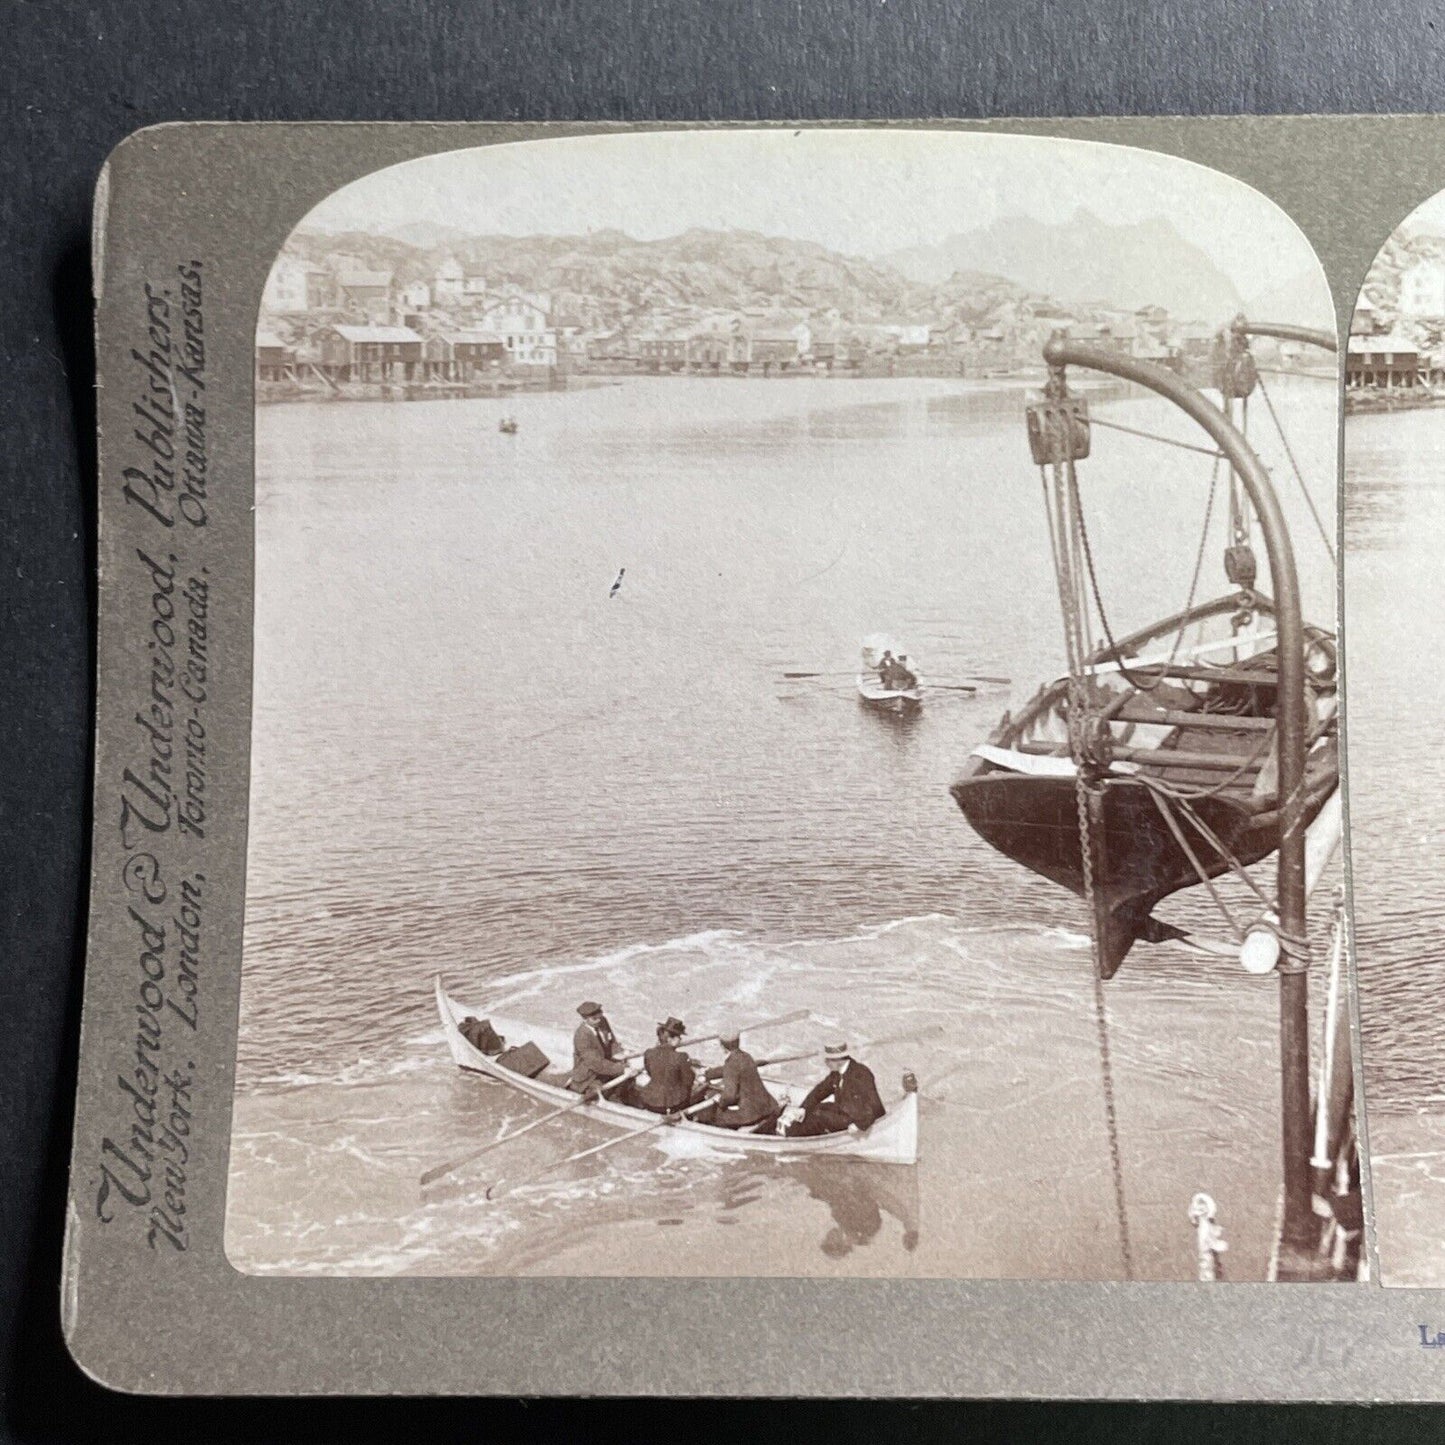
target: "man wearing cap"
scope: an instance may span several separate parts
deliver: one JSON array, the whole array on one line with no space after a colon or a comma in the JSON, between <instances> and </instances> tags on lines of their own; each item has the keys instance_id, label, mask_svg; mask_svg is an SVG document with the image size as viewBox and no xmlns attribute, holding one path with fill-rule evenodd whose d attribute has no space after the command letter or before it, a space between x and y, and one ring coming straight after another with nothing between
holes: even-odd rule
<instances>
[{"instance_id":1,"label":"man wearing cap","mask_svg":"<svg viewBox=\"0 0 1445 1445\"><path fill-rule=\"evenodd\" d=\"M830 1072L802 1101L803 1119L788 1128L789 1137L802 1137L845 1131L860 1132L867 1129L886 1112L879 1096L873 1074L866 1066L851 1057L846 1043L841 1041L827 1045L823 1053Z\"/></svg>"},{"instance_id":2,"label":"man wearing cap","mask_svg":"<svg viewBox=\"0 0 1445 1445\"><path fill-rule=\"evenodd\" d=\"M707 1070L707 1078L720 1080L720 1090L715 1108L699 1116L700 1122L735 1130L765 1126L760 1132L772 1132L781 1106L763 1084L755 1059L741 1047L740 1029L725 1024L718 1035L725 1052L725 1061L721 1067Z\"/></svg>"},{"instance_id":3,"label":"man wearing cap","mask_svg":"<svg viewBox=\"0 0 1445 1445\"><path fill-rule=\"evenodd\" d=\"M573 1036L574 1064L567 1085L572 1091L585 1094L596 1090L627 1072L627 1065L621 1057L621 1049L600 1004L589 999L578 1006L577 1011L582 1019ZM623 1085L608 1092L610 1098L621 1103L620 1096L631 1086Z\"/></svg>"},{"instance_id":4,"label":"man wearing cap","mask_svg":"<svg viewBox=\"0 0 1445 1445\"><path fill-rule=\"evenodd\" d=\"M657 1026L657 1043L644 1054L643 1065L648 1082L635 1088L635 1102L642 1107L657 1113L672 1113L687 1107L693 1101L695 1080L695 1064L677 1048L686 1031L684 1023L674 1016Z\"/></svg>"}]
</instances>

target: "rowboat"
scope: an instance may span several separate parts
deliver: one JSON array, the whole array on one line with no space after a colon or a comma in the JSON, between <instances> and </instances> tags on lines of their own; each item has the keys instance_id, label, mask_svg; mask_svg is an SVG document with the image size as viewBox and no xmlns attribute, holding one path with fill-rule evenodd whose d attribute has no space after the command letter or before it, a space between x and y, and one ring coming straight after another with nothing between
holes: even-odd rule
<instances>
[{"instance_id":1,"label":"rowboat","mask_svg":"<svg viewBox=\"0 0 1445 1445\"><path fill-rule=\"evenodd\" d=\"M1233 593L1156 624L1084 659L1095 731L1090 743L1096 818L1086 881L1076 791L1079 767L1069 729L1071 682L1064 678L1043 688L1017 715L1008 715L969 758L950 793L976 832L999 851L1082 897L1091 883L1102 974L1111 977L1137 939L1158 943L1178 933L1152 916L1154 907L1171 894L1264 859L1278 847L1280 819L1276 761L1277 646L1272 602L1255 593L1250 626L1236 632L1240 598ZM1336 792L1339 776L1335 639L1326 629L1307 626L1308 745L1301 802L1306 827L1323 814L1326 828L1337 815L1325 807Z\"/></svg>"},{"instance_id":2,"label":"rowboat","mask_svg":"<svg viewBox=\"0 0 1445 1445\"><path fill-rule=\"evenodd\" d=\"M722 1129L682 1118L671 1129L682 1135L705 1142L710 1150L728 1154L767 1155L788 1159L815 1158L845 1158L904 1165L917 1163L918 1129L918 1091L906 1089L884 1116L866 1131L797 1138ZM534 1078L515 1072L475 1047L461 1032L461 1022L468 1017L487 1018L512 1048L526 1040L536 1045L555 1064L571 1059L571 1036L564 1032L462 1006L448 996L439 977L435 983L436 1003L448 1049L455 1064L464 1071L484 1075L552 1108L578 1103L578 1095L565 1086L566 1071L549 1070ZM625 1133L657 1124L658 1114L616 1103L604 1096L577 1113ZM764 1078L773 1093L793 1087L765 1073Z\"/></svg>"},{"instance_id":3,"label":"rowboat","mask_svg":"<svg viewBox=\"0 0 1445 1445\"><path fill-rule=\"evenodd\" d=\"M884 686L877 676L860 673L857 677L857 689L862 704L882 710L904 711L921 705L923 698L922 686L916 686L906 689L890 689Z\"/></svg>"},{"instance_id":4,"label":"rowboat","mask_svg":"<svg viewBox=\"0 0 1445 1445\"><path fill-rule=\"evenodd\" d=\"M874 709L897 712L910 711L922 705L923 687L916 680L912 686L905 688L890 687L883 682L880 674L885 658L902 658L897 645L885 634L874 634L864 639L861 648L861 668L855 679L861 704Z\"/></svg>"}]
</instances>

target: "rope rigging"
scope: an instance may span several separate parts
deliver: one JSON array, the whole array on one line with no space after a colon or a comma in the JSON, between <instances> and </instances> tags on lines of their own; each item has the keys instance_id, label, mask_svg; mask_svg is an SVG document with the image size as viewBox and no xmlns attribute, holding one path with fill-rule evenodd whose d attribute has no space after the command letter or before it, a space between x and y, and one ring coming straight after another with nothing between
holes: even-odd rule
<instances>
[{"instance_id":1,"label":"rope rigging","mask_svg":"<svg viewBox=\"0 0 1445 1445\"><path fill-rule=\"evenodd\" d=\"M1332 564L1336 563L1336 553L1307 485L1264 382L1261 377L1259 384L1259 389L1275 427L1281 444L1290 463L1294 477L1308 508Z\"/></svg>"},{"instance_id":2,"label":"rope rigging","mask_svg":"<svg viewBox=\"0 0 1445 1445\"><path fill-rule=\"evenodd\" d=\"M1036 448L1060 599L1068 664L1068 725L1071 751L1077 761L1091 756L1108 738L1107 724L1098 724L1091 711L1093 684L1085 665L1090 654L1088 619L1089 592L1085 591L1085 571L1092 578L1092 563L1088 559L1072 451L1078 450L1078 436L1059 446L1059 437L1049 436ZM1102 785L1095 772L1080 761L1075 770L1075 803L1079 828L1085 897L1090 915L1094 1014L1120 1253L1125 1279L1135 1278L1114 1084L1108 1015L1103 986L1104 970L1096 911L1093 865L1093 817L1102 806ZM1073 429L1067 410L1062 415L1063 426Z\"/></svg>"},{"instance_id":3,"label":"rope rigging","mask_svg":"<svg viewBox=\"0 0 1445 1445\"><path fill-rule=\"evenodd\" d=\"M1095 1026L1121 1255L1126 1278L1134 1271L1104 984L1136 941L1191 940L1188 932L1153 916L1154 906L1174 892L1198 884L1224 919L1244 970L1280 979L1284 1264L1299 1270L1312 1229L1305 1129L1309 1108L1306 900L1338 836L1339 804L1324 814L1338 782L1336 656L1333 634L1304 624L1295 559L1277 489L1249 438L1250 396L1257 388L1331 560L1336 556L1248 345L1251 335L1274 336L1332 349L1333 337L1303 328L1249 323L1241 316L1219 335L1212 360L1217 403L1200 392L1211 383L1170 376L1163 366L1057 335L1044 347L1048 386L1026 409L1031 449L1040 471L1069 669L1004 736L1020 754L1072 760L1072 765L1034 765L1021 756L1015 771L1061 780L1029 808L1067 806L1033 848L1037 871L1082 895L1089 913ZM1212 459L1209 494L1183 613L1119 639L1108 616L1075 466L1090 455L1092 421L1086 400L1068 391L1066 368L1082 366L1140 385L1173 403L1208 435L1209 448L1117 423L1098 423ZM1222 528L1225 574L1234 589L1210 602L1196 603L1204 552ZM1219 1277L1212 1201L1203 1199L1196 1222L1201 1276ZM1256 531L1268 547L1271 595L1257 591ZM1248 869L1272 856L1279 858L1275 887L1262 887Z\"/></svg>"},{"instance_id":4,"label":"rope rigging","mask_svg":"<svg viewBox=\"0 0 1445 1445\"><path fill-rule=\"evenodd\" d=\"M1258 651L1257 644L1218 672L1241 687L1185 688L1193 696L1173 705L1165 680L1210 675L1177 665L1190 626L1209 616L1228 617L1237 658L1262 610L1272 612L1273 603L1259 596L1254 534L1261 525L1239 461L1216 445L1201 446L1121 423L1090 418L1086 401L1069 393L1062 365L1052 365L1043 398L1029 408L1030 440L1039 471L1060 605L1068 670L1059 707L1073 769L1082 892L1090 920L1094 1013L1119 1243L1126 1279L1135 1277L1104 984L1112 886L1100 872L1107 860L1104 828L1106 801L1115 786L1143 787L1179 860L1202 884L1238 946L1258 919L1238 916L1216 881L1227 874L1269 913L1277 914L1277 901L1258 883L1201 808L1210 799L1249 788L1249 774L1257 772L1256 797L1279 792L1271 762L1278 749L1279 727L1248 675L1239 675ZM1166 661L1135 648L1132 667L1113 627L1102 593L1075 463L1088 457L1093 424L1212 458L1208 492L1186 598ZM1159 692L1167 701L1151 705L1166 726L1183 726L1179 708L1214 718L1205 757L1180 748L1171 761L1162 742L1160 754L1191 781L1132 766L1125 774L1113 765L1121 744L1112 725L1151 722L1151 708L1126 713L1134 696ZM1275 408L1260 379L1242 327L1220 338L1214 371L1224 416L1249 438L1249 396L1257 385L1298 484L1332 559L1335 555ZM1221 490L1220 463L1227 465L1224 573L1238 594L1233 610L1215 605L1196 613L1196 601ZM1298 810L1306 782L1302 776L1290 798L1277 800L1281 817ZM1282 948L1291 954L1304 943L1279 929ZM1100 672L1116 673L1126 689L1122 694L1100 679ZM1310 747L1330 723L1327 715L1310 727ZM1223 727L1233 740L1221 751L1214 742ZM1261 670L1260 684L1269 685L1275 673ZM1090 644L1095 621L1104 640ZM1126 749L1125 758L1142 759L1137 749ZM1109 667L1094 666L1106 654Z\"/></svg>"}]
</instances>

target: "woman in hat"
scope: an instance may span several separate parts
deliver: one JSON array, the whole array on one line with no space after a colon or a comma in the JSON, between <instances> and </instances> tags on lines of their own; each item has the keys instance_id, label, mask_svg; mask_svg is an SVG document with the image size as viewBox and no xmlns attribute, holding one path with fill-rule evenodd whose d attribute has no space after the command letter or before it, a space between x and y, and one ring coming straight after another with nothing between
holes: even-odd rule
<instances>
[{"instance_id":1,"label":"woman in hat","mask_svg":"<svg viewBox=\"0 0 1445 1445\"><path fill-rule=\"evenodd\" d=\"M830 1072L802 1101L803 1119L787 1128L789 1137L802 1137L851 1130L858 1133L864 1131L885 1114L872 1072L864 1065L850 1056L847 1043L840 1041L826 1045L823 1053Z\"/></svg>"},{"instance_id":2,"label":"woman in hat","mask_svg":"<svg viewBox=\"0 0 1445 1445\"><path fill-rule=\"evenodd\" d=\"M685 1026L681 1020L670 1017L657 1026L657 1043L646 1051L643 1062L648 1081L635 1089L635 1100L639 1106L658 1113L671 1113L685 1108L693 1101L695 1081L695 1063L678 1049L678 1045L685 1034Z\"/></svg>"}]
</instances>

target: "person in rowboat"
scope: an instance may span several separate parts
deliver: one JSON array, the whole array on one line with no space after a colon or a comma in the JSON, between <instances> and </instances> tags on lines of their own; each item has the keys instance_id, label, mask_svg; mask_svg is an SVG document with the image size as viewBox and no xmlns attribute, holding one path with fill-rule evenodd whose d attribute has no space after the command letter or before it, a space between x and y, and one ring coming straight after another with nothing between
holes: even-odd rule
<instances>
[{"instance_id":1,"label":"person in rowboat","mask_svg":"<svg viewBox=\"0 0 1445 1445\"><path fill-rule=\"evenodd\" d=\"M877 668L881 685L885 688L892 689L893 685L892 679L897 664L890 649L885 649Z\"/></svg>"},{"instance_id":2,"label":"person in rowboat","mask_svg":"<svg viewBox=\"0 0 1445 1445\"><path fill-rule=\"evenodd\" d=\"M669 1114L685 1108L694 1101L696 1064L677 1047L686 1031L682 1020L671 1017L657 1026L657 1043L646 1051L643 1062L648 1082L634 1088L635 1104L656 1113Z\"/></svg>"},{"instance_id":3,"label":"person in rowboat","mask_svg":"<svg viewBox=\"0 0 1445 1445\"><path fill-rule=\"evenodd\" d=\"M786 1129L788 1137L805 1137L845 1131L861 1133L885 1114L874 1076L867 1066L851 1057L846 1042L837 1042L827 1046L823 1053L830 1072L802 1101L803 1118Z\"/></svg>"},{"instance_id":4,"label":"person in rowboat","mask_svg":"<svg viewBox=\"0 0 1445 1445\"><path fill-rule=\"evenodd\" d=\"M577 1006L577 1012L582 1019L573 1036L574 1064L568 1080L568 1088L582 1094L596 1092L606 1083L628 1072L621 1048L599 1002L588 1000ZM616 1103L631 1102L627 1097L633 1086L629 1083L609 1091L607 1097Z\"/></svg>"},{"instance_id":5,"label":"person in rowboat","mask_svg":"<svg viewBox=\"0 0 1445 1445\"><path fill-rule=\"evenodd\" d=\"M753 1057L742 1049L739 1028L725 1024L718 1034L726 1056L723 1065L707 1070L706 1078L720 1081L719 1095L714 1108L697 1116L700 1122L732 1130L753 1128L756 1133L774 1133L781 1106L766 1088Z\"/></svg>"},{"instance_id":6,"label":"person in rowboat","mask_svg":"<svg viewBox=\"0 0 1445 1445\"><path fill-rule=\"evenodd\" d=\"M901 653L897 660L897 666L895 672L895 687L899 690L906 691L917 686L918 678L908 665L907 655Z\"/></svg>"}]
</instances>

